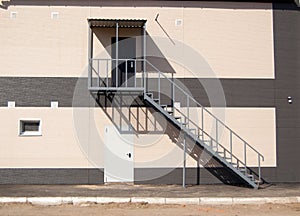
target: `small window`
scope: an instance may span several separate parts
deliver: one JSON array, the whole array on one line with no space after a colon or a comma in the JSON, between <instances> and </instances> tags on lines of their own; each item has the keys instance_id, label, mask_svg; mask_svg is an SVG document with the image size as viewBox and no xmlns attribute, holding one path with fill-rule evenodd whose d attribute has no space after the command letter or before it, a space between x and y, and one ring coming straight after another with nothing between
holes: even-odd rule
<instances>
[{"instance_id":1,"label":"small window","mask_svg":"<svg viewBox=\"0 0 300 216\"><path fill-rule=\"evenodd\" d=\"M20 120L20 128L19 135L22 136L41 136L41 120Z\"/></svg>"}]
</instances>

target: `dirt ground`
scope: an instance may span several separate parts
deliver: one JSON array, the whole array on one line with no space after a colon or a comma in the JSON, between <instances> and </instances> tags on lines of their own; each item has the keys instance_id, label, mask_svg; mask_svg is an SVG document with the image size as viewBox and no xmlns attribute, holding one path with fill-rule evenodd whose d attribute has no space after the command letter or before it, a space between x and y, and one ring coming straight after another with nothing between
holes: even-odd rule
<instances>
[{"instance_id":1,"label":"dirt ground","mask_svg":"<svg viewBox=\"0 0 300 216\"><path fill-rule=\"evenodd\" d=\"M114 216L123 216L127 215L134 216L189 216L256 216L300 216L300 204L279 204L251 205L236 205L232 206L228 205L211 206L193 205L152 205L144 203L129 203L125 204L87 204L75 206L71 205L53 206L35 206L28 204L4 204L0 205L0 216L31 216L35 215L52 216L83 216L97 215Z\"/></svg>"}]
</instances>

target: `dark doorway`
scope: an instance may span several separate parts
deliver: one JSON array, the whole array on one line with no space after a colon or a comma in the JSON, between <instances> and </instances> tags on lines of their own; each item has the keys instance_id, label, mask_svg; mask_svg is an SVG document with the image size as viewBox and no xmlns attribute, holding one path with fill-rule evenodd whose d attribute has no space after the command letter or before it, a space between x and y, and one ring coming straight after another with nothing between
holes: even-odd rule
<instances>
[{"instance_id":1,"label":"dark doorway","mask_svg":"<svg viewBox=\"0 0 300 216\"><path fill-rule=\"evenodd\" d=\"M135 83L136 63L134 59L136 59L136 40L135 38L127 37L119 37L118 40L119 41L118 45L118 63L117 62L117 61L112 61L112 69L113 67L112 76L112 86L115 87L124 86L130 87L134 87ZM116 59L116 37L112 37L111 41L112 43L112 59ZM129 60L123 60L125 59L131 59ZM117 67L116 64L117 64L119 65Z\"/></svg>"}]
</instances>

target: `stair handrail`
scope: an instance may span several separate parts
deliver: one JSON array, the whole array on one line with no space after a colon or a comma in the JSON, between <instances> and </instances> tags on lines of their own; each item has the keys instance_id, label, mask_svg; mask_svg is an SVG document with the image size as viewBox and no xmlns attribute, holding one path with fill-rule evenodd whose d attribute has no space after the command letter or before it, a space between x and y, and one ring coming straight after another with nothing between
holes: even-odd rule
<instances>
[{"instance_id":1,"label":"stair handrail","mask_svg":"<svg viewBox=\"0 0 300 216\"><path fill-rule=\"evenodd\" d=\"M198 105L210 115L217 121L223 125L226 128L239 139L243 142L262 158L262 161L264 161L264 156L250 145L247 141L242 138L217 117L213 114L207 109L197 101L184 90L178 85L169 78L163 73L155 66L150 62L148 60L144 60L155 69L158 73L164 77L170 82L175 85L178 89L182 91L182 93L183 93Z\"/></svg>"}]
</instances>

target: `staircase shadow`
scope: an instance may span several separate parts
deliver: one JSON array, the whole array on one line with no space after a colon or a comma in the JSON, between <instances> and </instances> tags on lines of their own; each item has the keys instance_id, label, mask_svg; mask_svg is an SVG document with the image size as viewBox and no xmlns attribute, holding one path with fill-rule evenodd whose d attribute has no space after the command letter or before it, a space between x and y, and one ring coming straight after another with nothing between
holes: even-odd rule
<instances>
[{"instance_id":1,"label":"staircase shadow","mask_svg":"<svg viewBox=\"0 0 300 216\"><path fill-rule=\"evenodd\" d=\"M183 140L184 134L179 127L175 125L167 118L162 115L156 115L160 112L146 102L144 102L141 94L124 92L120 93L108 92L98 92L98 94L94 94L93 97L97 103L118 130L120 134L134 133L137 137L140 134L164 134L168 136L171 141L183 150ZM216 157L208 151L203 148L200 144L196 142L190 137L186 135L186 144L187 154L193 158L197 163L197 169L194 170L197 172L197 184L200 184L200 165L221 182L228 185L234 185L248 187L250 186L238 175L225 165Z\"/></svg>"}]
</instances>

